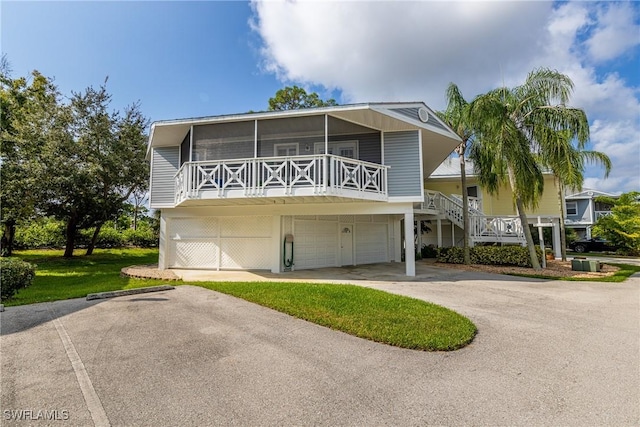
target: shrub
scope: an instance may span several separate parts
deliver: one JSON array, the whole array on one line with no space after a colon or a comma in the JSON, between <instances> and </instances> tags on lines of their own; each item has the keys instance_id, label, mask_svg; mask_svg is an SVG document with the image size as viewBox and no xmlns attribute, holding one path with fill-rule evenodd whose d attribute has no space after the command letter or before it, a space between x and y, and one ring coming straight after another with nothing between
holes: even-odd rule
<instances>
[{"instance_id":1,"label":"shrub","mask_svg":"<svg viewBox=\"0 0 640 427\"><path fill-rule=\"evenodd\" d=\"M528 248L519 246L478 246L470 248L471 264L498 265L509 265L523 267L532 267L529 256ZM460 264L464 263L464 257L463 248L459 247L453 247L451 248L439 248L437 258L437 262ZM542 251L538 248L535 249L540 263L542 258Z\"/></svg>"},{"instance_id":2,"label":"shrub","mask_svg":"<svg viewBox=\"0 0 640 427\"><path fill-rule=\"evenodd\" d=\"M438 253L438 252L437 248L432 245L425 245L421 248L421 252L422 258L436 258Z\"/></svg>"},{"instance_id":3,"label":"shrub","mask_svg":"<svg viewBox=\"0 0 640 427\"><path fill-rule=\"evenodd\" d=\"M140 247L158 247L158 237L151 228L139 228L135 230L133 229L128 229L123 232L123 238L126 244L128 245Z\"/></svg>"},{"instance_id":4,"label":"shrub","mask_svg":"<svg viewBox=\"0 0 640 427\"><path fill-rule=\"evenodd\" d=\"M20 249L51 248L55 248L64 247L65 241L65 226L63 222L47 218L38 220L25 224L20 224L16 229L14 244L15 248Z\"/></svg>"},{"instance_id":5,"label":"shrub","mask_svg":"<svg viewBox=\"0 0 640 427\"><path fill-rule=\"evenodd\" d=\"M124 244L123 234L114 228L110 227L103 227L100 231L95 246L98 248L111 248L122 247ZM89 233L89 242L93 234L94 230L90 228Z\"/></svg>"},{"instance_id":6,"label":"shrub","mask_svg":"<svg viewBox=\"0 0 640 427\"><path fill-rule=\"evenodd\" d=\"M5 300L11 298L20 289L25 288L31 285L35 274L35 270L36 266L27 262L21 260L17 258L0 258L0 299Z\"/></svg>"}]
</instances>

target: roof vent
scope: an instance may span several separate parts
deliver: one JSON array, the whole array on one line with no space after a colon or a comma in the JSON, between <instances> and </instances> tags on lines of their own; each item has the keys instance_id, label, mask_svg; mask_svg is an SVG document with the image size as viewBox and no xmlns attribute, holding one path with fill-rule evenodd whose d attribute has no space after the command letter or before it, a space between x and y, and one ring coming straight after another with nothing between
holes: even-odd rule
<instances>
[{"instance_id":1,"label":"roof vent","mask_svg":"<svg viewBox=\"0 0 640 427\"><path fill-rule=\"evenodd\" d=\"M423 107L422 107L418 109L418 116L421 121L425 123L428 122L429 118L429 113L427 109Z\"/></svg>"}]
</instances>

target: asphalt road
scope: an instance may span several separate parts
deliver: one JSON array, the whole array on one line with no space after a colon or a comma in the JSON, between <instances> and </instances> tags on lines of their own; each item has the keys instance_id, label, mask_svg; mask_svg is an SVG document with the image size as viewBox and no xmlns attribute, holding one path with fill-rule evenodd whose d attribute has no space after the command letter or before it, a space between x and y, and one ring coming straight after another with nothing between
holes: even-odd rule
<instances>
[{"instance_id":1,"label":"asphalt road","mask_svg":"<svg viewBox=\"0 0 640 427\"><path fill-rule=\"evenodd\" d=\"M1 391L0 418L2 425L118 426L299 425L608 425L640 425L640 278L620 284L545 281L444 271L430 282L367 282L370 286L443 304L473 319L480 331L472 344L458 351L431 353L400 349L360 339L305 322L241 300L196 287L181 286L169 291L97 301L73 300L8 308L0 316Z\"/></svg>"}]
</instances>

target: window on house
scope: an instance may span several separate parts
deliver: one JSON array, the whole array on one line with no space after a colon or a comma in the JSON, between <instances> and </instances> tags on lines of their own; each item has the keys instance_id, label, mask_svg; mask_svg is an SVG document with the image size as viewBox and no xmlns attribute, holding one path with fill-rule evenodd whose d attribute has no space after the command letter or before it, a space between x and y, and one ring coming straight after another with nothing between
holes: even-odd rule
<instances>
[{"instance_id":1,"label":"window on house","mask_svg":"<svg viewBox=\"0 0 640 427\"><path fill-rule=\"evenodd\" d=\"M274 156L279 157L286 157L297 156L299 152L299 143L288 143L284 144L274 144Z\"/></svg>"},{"instance_id":2,"label":"window on house","mask_svg":"<svg viewBox=\"0 0 640 427\"><path fill-rule=\"evenodd\" d=\"M567 216L572 215L577 215L577 202L566 202L566 214Z\"/></svg>"},{"instance_id":3,"label":"window on house","mask_svg":"<svg viewBox=\"0 0 640 427\"><path fill-rule=\"evenodd\" d=\"M341 142L332 142L328 143L328 154L334 154L343 157L354 159L358 159L358 145L357 141L345 141ZM325 146L324 142L315 143L314 150L315 154L324 154Z\"/></svg>"},{"instance_id":4,"label":"window on house","mask_svg":"<svg viewBox=\"0 0 640 427\"><path fill-rule=\"evenodd\" d=\"M595 211L611 211L612 206L609 204L601 202L595 202Z\"/></svg>"},{"instance_id":5,"label":"window on house","mask_svg":"<svg viewBox=\"0 0 640 427\"><path fill-rule=\"evenodd\" d=\"M473 197L477 198L478 196L478 187L476 186L470 186L468 187L467 188L467 193L469 197Z\"/></svg>"}]
</instances>

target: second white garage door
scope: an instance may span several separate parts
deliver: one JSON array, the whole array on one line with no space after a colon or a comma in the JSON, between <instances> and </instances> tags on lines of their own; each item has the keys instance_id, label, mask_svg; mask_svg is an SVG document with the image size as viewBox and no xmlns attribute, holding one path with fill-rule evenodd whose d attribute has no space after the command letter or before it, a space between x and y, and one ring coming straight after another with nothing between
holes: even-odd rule
<instances>
[{"instance_id":1,"label":"second white garage door","mask_svg":"<svg viewBox=\"0 0 640 427\"><path fill-rule=\"evenodd\" d=\"M296 269L303 269L329 267L338 265L337 251L338 245L338 221L310 220L295 220L294 227L295 247L295 254L294 261Z\"/></svg>"},{"instance_id":2,"label":"second white garage door","mask_svg":"<svg viewBox=\"0 0 640 427\"><path fill-rule=\"evenodd\" d=\"M296 217L294 222L295 254L294 261L296 270L304 269L330 267L352 264L355 259L355 264L363 264L385 262L389 261L388 252L389 241L387 216L371 216L367 215L355 216L351 215L342 217L335 216L331 217ZM353 256L344 256L344 248L353 247ZM349 241L341 243L340 239L353 239ZM341 234L341 230L345 231L349 231Z\"/></svg>"}]
</instances>

